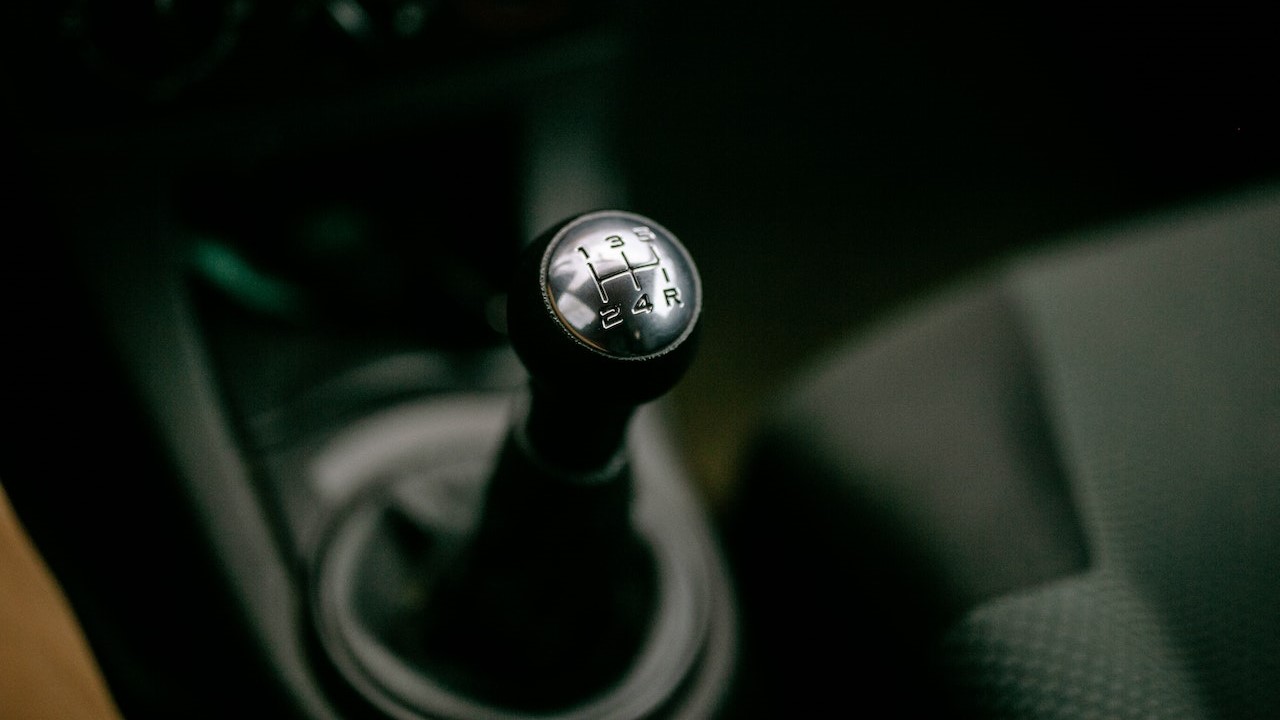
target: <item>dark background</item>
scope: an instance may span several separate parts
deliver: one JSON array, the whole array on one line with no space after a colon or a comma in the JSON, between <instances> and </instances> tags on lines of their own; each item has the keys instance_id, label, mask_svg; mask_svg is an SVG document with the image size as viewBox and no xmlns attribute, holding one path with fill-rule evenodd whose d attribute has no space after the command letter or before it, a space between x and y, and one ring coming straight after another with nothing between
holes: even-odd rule
<instances>
[{"instance_id":1,"label":"dark background","mask_svg":"<svg viewBox=\"0 0 1280 720\"><path fill-rule=\"evenodd\" d=\"M836 8L757 4L728 11L671 4L651 14L650 42L637 59L623 137L637 202L698 246L709 297L706 350L677 395L695 441L698 474L719 488L734 476L729 463L759 411L796 368L886 313L1002 256L1051 244L1092 228L1275 176L1280 158L1272 88L1276 75L1276 23L1263 13L1215 3L1110 4L1038 3L1017 9L961 3L841 4Z\"/></svg>"},{"instance_id":2,"label":"dark background","mask_svg":"<svg viewBox=\"0 0 1280 720\"><path fill-rule=\"evenodd\" d=\"M1014 10L963 3L858 5L520 2L364 2L360 23L343 25L353 3L157 3L72 0L9 12L4 75L6 176L19 195L47 209L48 236L74 247L94 246L95 212L148 215L191 244L208 240L285 284L265 299L237 298L288 335L341 337L325 362L314 361L315 340L298 340L294 362L253 382L304 385L355 355L411 345L463 348L501 344L491 312L516 246L536 229L522 175L533 142L572 144L581 129L569 121L531 133L528 118L554 106L556 118L590 117L595 153L584 165L622 190L609 195L673 228L693 250L705 274L707 310L702 356L675 395L676 427L705 489L718 500L732 483L737 456L764 408L799 368L877 318L997 258L1052 243L1087 228L1272 178L1280 166L1274 105L1276 60L1274 14L1218 3L1043 4ZM12 259L38 240L10 232L5 248Z\"/></svg>"}]
</instances>

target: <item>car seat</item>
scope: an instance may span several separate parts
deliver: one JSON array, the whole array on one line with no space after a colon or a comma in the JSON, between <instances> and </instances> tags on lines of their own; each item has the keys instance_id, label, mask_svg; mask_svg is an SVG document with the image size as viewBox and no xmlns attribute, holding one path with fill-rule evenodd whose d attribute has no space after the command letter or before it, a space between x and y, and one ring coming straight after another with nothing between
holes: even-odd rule
<instances>
[{"instance_id":1,"label":"car seat","mask_svg":"<svg viewBox=\"0 0 1280 720\"><path fill-rule=\"evenodd\" d=\"M770 715L889 706L894 716L925 712L1000 718L1280 718L1280 188L1264 187L1116 225L1001 264L861 335L795 384L758 437L725 525L743 602L745 705Z\"/></svg>"}]
</instances>

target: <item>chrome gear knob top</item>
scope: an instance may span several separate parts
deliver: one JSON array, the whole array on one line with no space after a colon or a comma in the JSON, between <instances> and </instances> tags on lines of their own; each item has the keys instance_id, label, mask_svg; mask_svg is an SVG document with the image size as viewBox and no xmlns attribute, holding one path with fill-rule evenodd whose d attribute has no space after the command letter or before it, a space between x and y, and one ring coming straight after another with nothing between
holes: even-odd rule
<instances>
[{"instance_id":1,"label":"chrome gear knob top","mask_svg":"<svg viewBox=\"0 0 1280 720\"><path fill-rule=\"evenodd\" d=\"M673 233L649 218L628 211L606 210L577 215L550 229L531 244L517 270L508 299L508 324L512 343L536 383L558 394L592 394L618 406L634 406L663 394L675 384L692 359L702 305L702 285L691 256Z\"/></svg>"},{"instance_id":2,"label":"chrome gear knob top","mask_svg":"<svg viewBox=\"0 0 1280 720\"><path fill-rule=\"evenodd\" d=\"M539 276L548 308L573 339L600 353L622 359L645 360L677 348L693 331L700 310L701 294L699 277L687 251L670 232L653 221L630 213L603 211L580 216L557 232L543 255Z\"/></svg>"}]
</instances>

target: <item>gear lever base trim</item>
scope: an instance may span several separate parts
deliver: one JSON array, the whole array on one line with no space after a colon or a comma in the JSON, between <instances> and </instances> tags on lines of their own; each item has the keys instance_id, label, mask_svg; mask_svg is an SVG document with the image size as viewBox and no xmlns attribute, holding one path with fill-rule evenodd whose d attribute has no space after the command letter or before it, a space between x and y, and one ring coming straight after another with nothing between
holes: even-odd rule
<instances>
[{"instance_id":1,"label":"gear lever base trim","mask_svg":"<svg viewBox=\"0 0 1280 720\"><path fill-rule=\"evenodd\" d=\"M452 689L415 662L412 625L404 625L429 599L434 578L475 529L483 501L483 486L510 413L509 399L474 397L469 420L459 422L457 400L442 405L430 402L393 410L329 441L314 468L322 476L328 464L344 464L355 501L333 518L314 569L313 610L321 644L330 662L364 700L392 718L529 718L564 719L661 717L687 714L693 704L710 712L726 690L733 653L733 610L722 560L694 499L683 488L677 462L653 435L661 430L643 410L628 438L647 456L632 469L635 485L634 524L652 556L657 591L654 618L635 660L617 682L570 708L534 711L493 706ZM368 454L365 445L385 442L386 437L401 437L402 446ZM409 545L387 546L386 540L399 537ZM351 464L352 457L365 457L363 465Z\"/></svg>"}]
</instances>

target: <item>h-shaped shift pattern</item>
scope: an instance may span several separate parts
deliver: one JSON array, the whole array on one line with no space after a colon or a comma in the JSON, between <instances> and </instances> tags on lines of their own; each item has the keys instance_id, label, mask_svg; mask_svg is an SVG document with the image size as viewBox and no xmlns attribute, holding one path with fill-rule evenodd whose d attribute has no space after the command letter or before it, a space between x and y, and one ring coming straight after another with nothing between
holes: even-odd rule
<instances>
[{"instance_id":1,"label":"h-shaped shift pattern","mask_svg":"<svg viewBox=\"0 0 1280 720\"><path fill-rule=\"evenodd\" d=\"M595 350L615 357L631 359L661 354L683 341L696 321L700 291L697 275L686 251L670 233L652 221L629 213L606 211L579 216L557 232L547 248L540 271L542 287L556 318L575 339Z\"/></svg>"}]
</instances>

